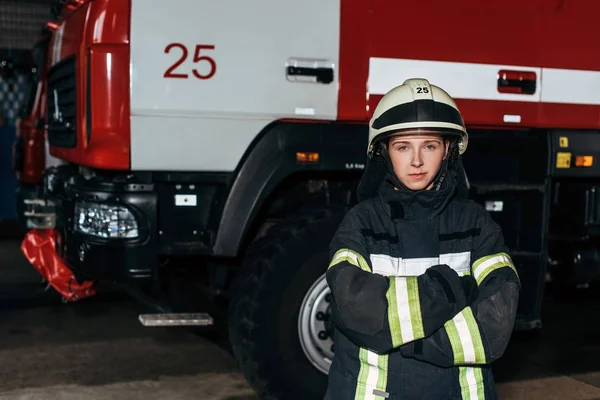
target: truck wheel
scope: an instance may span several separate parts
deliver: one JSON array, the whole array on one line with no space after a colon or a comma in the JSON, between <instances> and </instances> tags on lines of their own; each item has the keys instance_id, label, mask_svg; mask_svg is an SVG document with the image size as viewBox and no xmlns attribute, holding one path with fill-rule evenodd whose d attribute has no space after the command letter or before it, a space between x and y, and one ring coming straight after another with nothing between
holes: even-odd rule
<instances>
[{"instance_id":1,"label":"truck wheel","mask_svg":"<svg viewBox=\"0 0 600 400\"><path fill-rule=\"evenodd\" d=\"M291 218L270 229L264 237L258 240L250 247L234 288L229 310L229 336L233 352L246 378L262 398L277 399L323 399L327 386L327 374L333 355L333 329L329 320L329 290L324 276L329 262L328 249L331 240L346 211L341 209L312 211Z\"/></svg>"}]
</instances>

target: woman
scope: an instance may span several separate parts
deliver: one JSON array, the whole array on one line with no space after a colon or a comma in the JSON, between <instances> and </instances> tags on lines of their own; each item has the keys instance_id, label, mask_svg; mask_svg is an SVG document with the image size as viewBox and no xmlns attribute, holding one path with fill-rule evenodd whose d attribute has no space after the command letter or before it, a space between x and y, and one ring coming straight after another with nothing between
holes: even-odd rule
<instances>
[{"instance_id":1,"label":"woman","mask_svg":"<svg viewBox=\"0 0 600 400\"><path fill-rule=\"evenodd\" d=\"M332 319L336 327L334 359L329 374L329 385L326 399L339 400L386 399L497 399L490 364L502 355L510 338L516 313L520 283L499 228L484 208L466 197L466 181L459 156L466 150L468 137L463 119L454 101L445 91L423 79L410 79L386 94L379 103L370 122L369 147L369 164L359 187L361 202L347 214L331 243L331 262L326 276L332 295Z\"/></svg>"}]
</instances>

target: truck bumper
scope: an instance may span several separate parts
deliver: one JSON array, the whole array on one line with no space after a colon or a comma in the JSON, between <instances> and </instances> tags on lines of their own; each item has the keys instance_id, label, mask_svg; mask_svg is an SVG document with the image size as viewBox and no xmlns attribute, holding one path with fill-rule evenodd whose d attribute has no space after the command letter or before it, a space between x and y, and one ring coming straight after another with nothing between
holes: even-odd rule
<instances>
[{"instance_id":1,"label":"truck bumper","mask_svg":"<svg viewBox=\"0 0 600 400\"><path fill-rule=\"evenodd\" d=\"M48 171L46 175L45 196L54 206L56 217L54 250L37 251L37 255L45 265L58 263L67 268L81 281L106 281L122 283L155 280L157 273L157 259L156 238L158 230L156 224L156 193L152 184L129 183L110 181L106 179L84 178L70 167L62 166ZM41 240L39 231L32 231L29 235L29 247Z\"/></svg>"},{"instance_id":2,"label":"truck bumper","mask_svg":"<svg viewBox=\"0 0 600 400\"><path fill-rule=\"evenodd\" d=\"M96 281L84 281L78 280L72 272L66 265L61 257L56 253L57 242L60 242L60 236L56 230L52 229L33 229L27 233L21 245L21 249L26 258L42 276L48 284L55 288L63 297L66 301L73 302L96 294Z\"/></svg>"}]
</instances>

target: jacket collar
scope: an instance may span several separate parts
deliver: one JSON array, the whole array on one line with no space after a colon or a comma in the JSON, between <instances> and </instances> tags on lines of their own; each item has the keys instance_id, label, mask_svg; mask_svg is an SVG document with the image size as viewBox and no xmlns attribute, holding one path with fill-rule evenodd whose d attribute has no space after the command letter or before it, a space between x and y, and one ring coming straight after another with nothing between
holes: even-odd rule
<instances>
[{"instance_id":1,"label":"jacket collar","mask_svg":"<svg viewBox=\"0 0 600 400\"><path fill-rule=\"evenodd\" d=\"M392 176L388 173L383 180L378 191L379 197L386 212L392 220L416 220L431 219L437 216L445 209L448 204L455 196L457 192L457 170L454 168L450 168L439 190L428 190L414 191L404 188L395 186Z\"/></svg>"}]
</instances>

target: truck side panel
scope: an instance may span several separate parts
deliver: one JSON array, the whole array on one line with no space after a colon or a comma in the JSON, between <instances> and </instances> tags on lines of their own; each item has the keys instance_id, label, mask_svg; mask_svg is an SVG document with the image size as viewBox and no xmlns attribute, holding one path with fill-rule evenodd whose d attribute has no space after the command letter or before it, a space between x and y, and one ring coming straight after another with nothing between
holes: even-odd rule
<instances>
[{"instance_id":1,"label":"truck side panel","mask_svg":"<svg viewBox=\"0 0 600 400\"><path fill-rule=\"evenodd\" d=\"M383 94L409 77L423 77L444 88L456 99L467 123L503 125L506 118L519 121L522 125L534 125L538 119L539 87L531 94L499 93L497 87L498 72L502 70L511 70L535 73L539 82L541 53L537 45L539 41L539 17L538 0L510 1L502 7L496 6L496 2L476 2L468 0L453 2L430 0L415 2L393 2L385 0L372 0L370 28L371 34L369 84L370 99L369 104L372 112Z\"/></svg>"},{"instance_id":2,"label":"truck side panel","mask_svg":"<svg viewBox=\"0 0 600 400\"><path fill-rule=\"evenodd\" d=\"M362 122L368 118L368 95L367 80L369 72L369 44L370 38L369 23L370 1L343 1L341 5L340 50L340 72L338 110L338 120L353 120Z\"/></svg>"},{"instance_id":3,"label":"truck side panel","mask_svg":"<svg viewBox=\"0 0 600 400\"><path fill-rule=\"evenodd\" d=\"M428 0L417 2L392 2L385 0L372 0L370 29L371 41L369 81L369 104L371 112L385 92L410 77L421 76L446 89L456 100L468 124L507 127L590 128L599 127L600 83L600 54L590 50L587 44L596 42L600 35L595 26L594 16L600 12L600 3L593 0L569 1L558 0L542 1L538 0L477 2L470 0L461 0L453 3L437 0ZM500 87L503 76L508 87Z\"/></svg>"},{"instance_id":4,"label":"truck side panel","mask_svg":"<svg viewBox=\"0 0 600 400\"><path fill-rule=\"evenodd\" d=\"M600 2L592 0L563 1L560 8L542 15L541 33L544 39L540 43L542 57L544 89L542 93L542 101L540 113L541 123L545 126L551 126L567 128L585 128L600 127L600 53L592 46L600 41L600 32L597 27L597 17L600 13Z\"/></svg>"},{"instance_id":5,"label":"truck side panel","mask_svg":"<svg viewBox=\"0 0 600 400\"><path fill-rule=\"evenodd\" d=\"M337 118L340 15L340 1L325 2L310 0L299 3L277 0L263 0L252 2L224 2L185 0L172 7L159 7L146 1L133 0L131 28L131 68L132 170L186 170L233 171L253 139L268 123L281 118L300 118L333 120Z\"/></svg>"}]
</instances>

